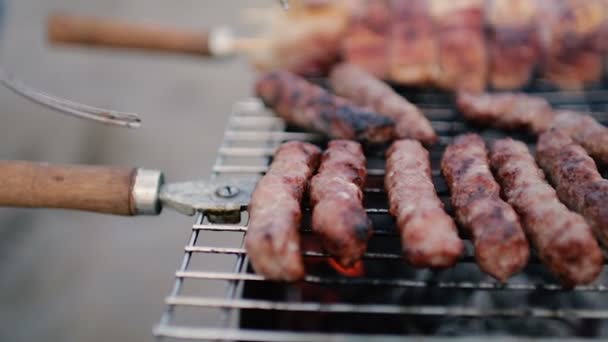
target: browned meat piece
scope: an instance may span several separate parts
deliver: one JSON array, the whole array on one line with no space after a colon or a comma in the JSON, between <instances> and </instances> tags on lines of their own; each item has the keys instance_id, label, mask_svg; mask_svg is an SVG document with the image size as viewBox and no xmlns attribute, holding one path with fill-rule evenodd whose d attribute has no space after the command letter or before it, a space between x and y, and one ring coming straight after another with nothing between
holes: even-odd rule
<instances>
[{"instance_id":1,"label":"browned meat piece","mask_svg":"<svg viewBox=\"0 0 608 342\"><path fill-rule=\"evenodd\" d=\"M543 57L541 63L544 76L552 83L562 89L581 89L591 83L599 81L602 75L601 38L597 38L601 35L604 19L605 4L600 0L561 0L547 1L539 0L539 18L543 50Z\"/></svg>"},{"instance_id":2,"label":"browned meat piece","mask_svg":"<svg viewBox=\"0 0 608 342\"><path fill-rule=\"evenodd\" d=\"M486 51L484 31L483 0L431 0L432 10L439 49L439 64L440 70L438 75L437 84L444 89L477 92L482 91L486 85L488 64Z\"/></svg>"},{"instance_id":3,"label":"browned meat piece","mask_svg":"<svg viewBox=\"0 0 608 342\"><path fill-rule=\"evenodd\" d=\"M603 165L608 165L608 128L599 123L591 116L569 111L558 111L552 127L566 132L575 142L579 144L599 163Z\"/></svg>"},{"instance_id":4,"label":"browned meat piece","mask_svg":"<svg viewBox=\"0 0 608 342\"><path fill-rule=\"evenodd\" d=\"M390 35L390 26L391 12L389 0L366 0L360 2L352 16L350 25L344 38L342 46L344 59L352 63L360 66L377 77L382 78L386 78L388 70Z\"/></svg>"},{"instance_id":5,"label":"browned meat piece","mask_svg":"<svg viewBox=\"0 0 608 342\"><path fill-rule=\"evenodd\" d=\"M608 52L608 0L600 0L603 6L602 17L602 23L601 28L597 37L597 46L600 51L604 53ZM604 56L604 60L606 61L606 56Z\"/></svg>"},{"instance_id":6,"label":"browned meat piece","mask_svg":"<svg viewBox=\"0 0 608 342\"><path fill-rule=\"evenodd\" d=\"M537 147L537 158L538 162L555 186L560 200L572 209L583 215L594 231L596 235L604 245L608 246L608 180L602 178L593 160L580 145L576 144L565 132L552 129L540 136Z\"/></svg>"},{"instance_id":7,"label":"browned meat piece","mask_svg":"<svg viewBox=\"0 0 608 342\"><path fill-rule=\"evenodd\" d=\"M292 1L289 12L279 8L273 8L256 19L261 32L255 39L247 43L247 50L255 66L261 70L271 70L284 69L300 75L315 76L327 75L329 69L340 57L341 52L340 47L349 22L350 12L341 1L322 2Z\"/></svg>"},{"instance_id":8,"label":"browned meat piece","mask_svg":"<svg viewBox=\"0 0 608 342\"><path fill-rule=\"evenodd\" d=\"M458 93L457 106L466 119L477 123L505 129L525 129L534 134L539 134L548 129L553 121L555 115L550 105L545 99L518 93L482 94L478 95L463 93Z\"/></svg>"},{"instance_id":9,"label":"browned meat piece","mask_svg":"<svg viewBox=\"0 0 608 342\"><path fill-rule=\"evenodd\" d=\"M305 274L300 247L299 229L301 220L301 202L309 180L317 167L321 152L316 146L301 142L289 142L282 145L276 152L274 159L267 173L258 183L253 193L249 207L249 221L245 244L247 252L255 271L270 279L277 280L293 281L303 278Z\"/></svg>"},{"instance_id":10,"label":"browned meat piece","mask_svg":"<svg viewBox=\"0 0 608 342\"><path fill-rule=\"evenodd\" d=\"M352 267L362 256L366 249L368 240L372 233L371 222L367 215L362 203L362 187L367 179L366 160L361 145L353 141L341 140L334 140L329 143L327 150L323 153L320 167L317 175L311 179L310 196L313 208L312 219L312 227L315 232L321 235L324 247L343 267Z\"/></svg>"},{"instance_id":11,"label":"browned meat piece","mask_svg":"<svg viewBox=\"0 0 608 342\"><path fill-rule=\"evenodd\" d=\"M417 267L445 268L454 265L463 252L463 244L458 235L456 225L450 216L445 213L443 204L437 195L432 181L429 154L419 142L414 140L400 140L395 142L387 152L387 158L385 182L385 188L388 194L391 214L396 218L396 223L401 235L403 251L409 263Z\"/></svg>"},{"instance_id":12,"label":"browned meat piece","mask_svg":"<svg viewBox=\"0 0 608 342\"><path fill-rule=\"evenodd\" d=\"M389 48L389 72L388 79L399 84L420 86L429 85L438 77L439 68L438 49L429 2L425 0L391 0L392 26Z\"/></svg>"},{"instance_id":13,"label":"browned meat piece","mask_svg":"<svg viewBox=\"0 0 608 342\"><path fill-rule=\"evenodd\" d=\"M570 111L554 111L546 100L540 97L531 96L521 93L505 93L476 95L464 93L459 93L457 100L458 107L466 119L478 123L500 128L509 129L523 128L534 134L540 134L552 127L564 132L580 145L594 158L603 165L608 165L608 128L599 123L591 116Z\"/></svg>"},{"instance_id":14,"label":"browned meat piece","mask_svg":"<svg viewBox=\"0 0 608 342\"><path fill-rule=\"evenodd\" d=\"M537 9L535 1L525 0L487 0L486 5L486 20L489 26L488 39L488 48L490 74L489 78L492 88L506 90L520 88L527 83L540 56L540 39L537 28Z\"/></svg>"},{"instance_id":15,"label":"browned meat piece","mask_svg":"<svg viewBox=\"0 0 608 342\"><path fill-rule=\"evenodd\" d=\"M525 231L538 252L542 261L560 280L565 286L572 286L589 283L596 279L602 268L602 253L589 226L582 216L572 212L563 204L559 200L555 191L545 180L543 172L536 164L533 157L524 143L510 139L503 139L495 142L492 147L491 156L491 165L502 187L502 192L507 200L514 208L520 216Z\"/></svg>"},{"instance_id":16,"label":"browned meat piece","mask_svg":"<svg viewBox=\"0 0 608 342\"><path fill-rule=\"evenodd\" d=\"M394 124L392 120L363 109L342 98L333 95L320 87L316 86L297 76L285 71L277 71L264 74L258 80L256 86L257 95L261 97L265 104L272 108L284 119L289 123L308 129L314 130L325 134L332 138L338 138L365 141L375 143L382 143L392 140L394 136Z\"/></svg>"},{"instance_id":17,"label":"browned meat piece","mask_svg":"<svg viewBox=\"0 0 608 342\"><path fill-rule=\"evenodd\" d=\"M392 88L383 82L374 77L361 68L353 64L344 63L335 67L332 71L330 77L330 82L333 89L338 95L346 97L358 105L370 108L379 114L390 118L395 122L397 137L402 138L410 138L422 141L426 144L432 144L437 141L437 137L430 123L426 118L420 109L392 90Z\"/></svg>"},{"instance_id":18,"label":"browned meat piece","mask_svg":"<svg viewBox=\"0 0 608 342\"><path fill-rule=\"evenodd\" d=\"M539 66L544 78L560 88L577 89L599 80L602 74L602 53L608 52L608 0L342 0L324 1L295 2L292 10L286 13L280 9L263 16L267 35L243 45L252 56L256 65L263 70L286 69L296 73L319 76L341 57L346 61L359 65L377 77L401 84L417 86L437 85L447 90L479 92L484 89L489 81L495 89L513 89L524 85L535 65Z\"/></svg>"},{"instance_id":19,"label":"browned meat piece","mask_svg":"<svg viewBox=\"0 0 608 342\"><path fill-rule=\"evenodd\" d=\"M512 207L500 198L500 188L494 179L490 170L486 147L484 142L478 135L469 134L457 137L453 144L447 147L441 163L442 172L451 191L451 200L458 222L470 233L475 247L476 259L481 269L503 282L526 265L529 257L529 246L516 214Z\"/></svg>"}]
</instances>

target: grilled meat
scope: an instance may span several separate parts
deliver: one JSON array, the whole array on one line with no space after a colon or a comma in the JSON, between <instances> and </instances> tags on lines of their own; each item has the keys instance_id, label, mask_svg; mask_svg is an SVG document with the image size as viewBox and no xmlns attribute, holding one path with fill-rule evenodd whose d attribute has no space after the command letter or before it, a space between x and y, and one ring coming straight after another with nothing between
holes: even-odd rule
<instances>
[{"instance_id":1,"label":"grilled meat","mask_svg":"<svg viewBox=\"0 0 608 342\"><path fill-rule=\"evenodd\" d=\"M333 95L320 87L316 86L297 76L285 71L268 72L261 76L256 83L256 91L266 105L274 109L278 115L291 124L323 133L333 138L356 140L374 143L382 143L392 140L394 136L394 123L391 119L381 116L357 106L342 98Z\"/></svg>"},{"instance_id":2,"label":"grilled meat","mask_svg":"<svg viewBox=\"0 0 608 342\"><path fill-rule=\"evenodd\" d=\"M551 128L559 129L583 147L595 160L603 165L608 165L608 128L599 123L591 116L570 111L554 111L546 99L520 93L506 93L473 95L473 94L459 93L457 100L458 107L466 119L478 123L500 128L509 129L523 128L534 134L540 134Z\"/></svg>"},{"instance_id":3,"label":"grilled meat","mask_svg":"<svg viewBox=\"0 0 608 342\"><path fill-rule=\"evenodd\" d=\"M608 165L608 128L599 123L591 116L569 111L558 111L552 127L563 131L572 138L575 142L579 144L599 163L603 165Z\"/></svg>"},{"instance_id":4,"label":"grilled meat","mask_svg":"<svg viewBox=\"0 0 608 342\"><path fill-rule=\"evenodd\" d=\"M596 279L602 268L602 255L591 229L583 217L568 210L566 206L560 202L555 191L545 180L543 172L536 164L533 157L524 143L510 139L504 139L494 142L491 151L491 165L502 187L502 191L508 203L512 205L521 218L524 229L537 250L542 261L560 280L565 286L572 286L589 283Z\"/></svg>"},{"instance_id":5,"label":"grilled meat","mask_svg":"<svg viewBox=\"0 0 608 342\"><path fill-rule=\"evenodd\" d=\"M477 95L465 93L459 93L457 99L457 106L462 113L465 119L478 123L506 129L515 129L522 128L534 134L539 134L548 129L553 121L555 115L549 103L543 98L531 96L521 93L515 93L481 94Z\"/></svg>"},{"instance_id":6,"label":"grilled meat","mask_svg":"<svg viewBox=\"0 0 608 342\"><path fill-rule=\"evenodd\" d=\"M252 195L249 207L249 222L245 245L247 252L255 271L270 279L277 280L293 281L303 278L305 273L300 248L299 230L301 218L301 202L309 180L317 167L321 152L316 146L301 142L289 142L282 145L277 151L267 173L258 183Z\"/></svg>"},{"instance_id":7,"label":"grilled meat","mask_svg":"<svg viewBox=\"0 0 608 342\"><path fill-rule=\"evenodd\" d=\"M255 48L249 48L255 67L261 70L269 70L286 69L298 74L310 76L316 76L327 75L330 67L340 59L340 46L349 23L349 9L341 3L334 2L330 5L319 1L312 2L294 1L289 11L285 11L279 8L273 8L268 15L261 16L266 27L265 36L255 40L252 46L259 45Z\"/></svg>"},{"instance_id":8,"label":"grilled meat","mask_svg":"<svg viewBox=\"0 0 608 342\"><path fill-rule=\"evenodd\" d=\"M561 88L574 89L596 81L602 76L601 56L608 50L608 3L604 0L343 0L324 1L313 10L302 11L294 8L279 25L274 25L268 32L281 32L277 37L270 37L270 42L279 41L269 48L264 48L261 54L274 63L266 63L266 69L298 67L290 70L301 71L306 59L310 56L313 71L325 69L328 63L340 56L346 61L359 65L377 77L400 84L420 86L436 85L449 90L461 90L478 91L485 88L488 81L495 89L514 89L525 84L537 64L546 80ZM301 25L308 20L313 24ZM321 38L326 30L327 39ZM315 39L304 38L308 34Z\"/></svg>"},{"instance_id":9,"label":"grilled meat","mask_svg":"<svg viewBox=\"0 0 608 342\"><path fill-rule=\"evenodd\" d=\"M608 246L608 197L608 180L602 178L593 160L580 145L576 144L566 133L559 130L551 129L540 136L537 146L537 160L555 187L560 200L573 210L583 215L594 231L596 235L604 245Z\"/></svg>"},{"instance_id":10,"label":"grilled meat","mask_svg":"<svg viewBox=\"0 0 608 342\"><path fill-rule=\"evenodd\" d=\"M563 89L582 89L585 85L599 81L602 74L601 42L608 37L602 37L602 26L606 23L605 6L602 0L561 0L545 1L537 1L539 8L540 30L542 39L543 53L541 64L544 76L552 83Z\"/></svg>"},{"instance_id":11,"label":"grilled meat","mask_svg":"<svg viewBox=\"0 0 608 342\"><path fill-rule=\"evenodd\" d=\"M399 84L410 85L432 85L438 77L439 71L439 50L435 35L434 25L429 0L391 0L391 29L388 52L388 79Z\"/></svg>"},{"instance_id":12,"label":"grilled meat","mask_svg":"<svg viewBox=\"0 0 608 342\"><path fill-rule=\"evenodd\" d=\"M342 53L345 59L362 67L375 76L381 78L387 78L388 64L388 57L390 41L391 29L390 25L386 25L391 21L391 11L389 0L367 0L360 1L353 14L342 44Z\"/></svg>"},{"instance_id":13,"label":"grilled meat","mask_svg":"<svg viewBox=\"0 0 608 342\"><path fill-rule=\"evenodd\" d=\"M487 57L485 44L483 11L484 7L483 0L431 0L432 12L434 19L437 44L439 48L439 73L435 83L444 89L463 91L480 92L485 88L487 75Z\"/></svg>"},{"instance_id":14,"label":"grilled meat","mask_svg":"<svg viewBox=\"0 0 608 342\"><path fill-rule=\"evenodd\" d=\"M486 0L486 20L488 28L487 47L489 60L489 84L496 89L517 89L528 83L539 58L541 50L539 33L536 26L537 12L536 2L528 0Z\"/></svg>"},{"instance_id":15,"label":"grilled meat","mask_svg":"<svg viewBox=\"0 0 608 342\"><path fill-rule=\"evenodd\" d=\"M447 147L441 163L441 169L451 191L451 201L458 221L471 235L475 248L476 259L481 269L503 282L526 265L529 257L529 246L516 214L512 207L500 198L500 188L494 179L490 170L486 147L482 138L474 134L468 134L457 137L452 145Z\"/></svg>"},{"instance_id":16,"label":"grilled meat","mask_svg":"<svg viewBox=\"0 0 608 342\"><path fill-rule=\"evenodd\" d=\"M454 265L463 252L463 243L458 236L456 225L450 216L444 211L443 204L437 195L431 176L431 168L428 151L416 140L400 140L395 142L387 152L387 158L385 182L385 188L388 194L391 214L396 218L396 223L401 235L403 252L406 258L411 265L418 267L446 268Z\"/></svg>"},{"instance_id":17,"label":"grilled meat","mask_svg":"<svg viewBox=\"0 0 608 342\"><path fill-rule=\"evenodd\" d=\"M372 233L371 222L367 215L362 203L362 188L367 178L366 161L361 145L355 142L346 140L334 140L329 143L327 150L323 153L318 173L311 179L310 192L311 203L313 207L312 220L312 229L321 236L325 249L344 267L352 267L362 256L366 249L368 240Z\"/></svg>"},{"instance_id":18,"label":"grilled meat","mask_svg":"<svg viewBox=\"0 0 608 342\"><path fill-rule=\"evenodd\" d=\"M388 117L394 121L397 137L402 138L409 138L419 140L429 145L437 142L437 137L430 123L426 118L420 109L392 90L391 87L369 74L363 69L353 64L345 63L337 66L332 70L330 77L330 82L333 89L337 94L349 99L358 105L370 108L379 114Z\"/></svg>"}]
</instances>

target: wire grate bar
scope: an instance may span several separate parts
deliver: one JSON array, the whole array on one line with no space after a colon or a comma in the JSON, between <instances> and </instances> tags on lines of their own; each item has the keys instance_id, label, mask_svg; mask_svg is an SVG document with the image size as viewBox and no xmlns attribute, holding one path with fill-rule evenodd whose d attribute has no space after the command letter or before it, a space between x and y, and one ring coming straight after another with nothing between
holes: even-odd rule
<instances>
[{"instance_id":1,"label":"wire grate bar","mask_svg":"<svg viewBox=\"0 0 608 342\"><path fill-rule=\"evenodd\" d=\"M250 116L243 116L233 117L230 121L230 125L234 127L265 127L273 125L283 125L286 123L280 118L275 116L263 115L252 115Z\"/></svg>"},{"instance_id":2,"label":"wire grate bar","mask_svg":"<svg viewBox=\"0 0 608 342\"><path fill-rule=\"evenodd\" d=\"M245 233L249 229L245 226L218 225L212 224L198 224L193 226L194 230L208 231L219 232L240 232ZM383 230L374 231L374 236L401 236L397 230L389 230L391 231ZM298 232L308 234L313 234L312 228L302 228Z\"/></svg>"},{"instance_id":3,"label":"wire grate bar","mask_svg":"<svg viewBox=\"0 0 608 342\"><path fill-rule=\"evenodd\" d=\"M262 166L240 165L224 165L218 164L213 167L213 171L219 173L245 173L264 174L268 170L268 166ZM382 169L371 168L367 170L368 176L380 177L385 175L385 171L386 170ZM436 177L440 176L440 170L432 170L432 176Z\"/></svg>"},{"instance_id":4,"label":"wire grate bar","mask_svg":"<svg viewBox=\"0 0 608 342\"><path fill-rule=\"evenodd\" d=\"M278 131L256 131L234 130L228 130L225 134L225 138L227 142L236 142L240 141L247 142L263 142L275 140L276 141L289 141L293 140L310 141L319 141L324 139L322 135L311 133L290 132Z\"/></svg>"},{"instance_id":5,"label":"wire grate bar","mask_svg":"<svg viewBox=\"0 0 608 342\"><path fill-rule=\"evenodd\" d=\"M534 317L549 318L608 319L608 310L580 309L551 309L535 307L519 308L490 308L443 306L414 306L379 304L324 303L318 302L285 302L261 300L235 299L224 299L200 297L175 296L166 298L165 302L169 305L175 305L212 308L226 308L256 310L315 312L339 314L371 314L400 315L435 316L482 317Z\"/></svg>"},{"instance_id":6,"label":"wire grate bar","mask_svg":"<svg viewBox=\"0 0 608 342\"><path fill-rule=\"evenodd\" d=\"M276 148L249 148L227 147L223 147L219 149L219 154L223 156L234 157L270 157L274 155Z\"/></svg>"},{"instance_id":7,"label":"wire grate bar","mask_svg":"<svg viewBox=\"0 0 608 342\"><path fill-rule=\"evenodd\" d=\"M350 334L328 333L315 333L291 331L236 329L199 328L176 326L171 327L165 326L157 326L153 333L158 337L165 337L178 339L195 340L267 342L342 342L346 341L359 342L400 342L405 341L428 342L486 342L490 340L494 342L512 342L514 338L498 337L494 336L488 337L483 336L467 337L443 337L439 336L435 337L415 336L386 335ZM544 339L540 338L534 340L541 342L552 342L556 339Z\"/></svg>"},{"instance_id":8,"label":"wire grate bar","mask_svg":"<svg viewBox=\"0 0 608 342\"><path fill-rule=\"evenodd\" d=\"M608 292L608 286L600 285L579 286L572 289L565 288L557 284L536 284L510 283L502 284L495 282L442 282L432 283L428 282L394 278L390 279L370 278L319 277L318 276L307 275L302 281L306 283L324 285L372 286L398 287L407 288L429 288L475 290L499 290L522 291L534 291L539 290L556 292L561 291L598 292ZM249 273L236 274L232 273L216 272L184 271L177 271L175 277L190 279L234 281L235 280L264 282L269 280L260 275Z\"/></svg>"},{"instance_id":9,"label":"wire grate bar","mask_svg":"<svg viewBox=\"0 0 608 342\"><path fill-rule=\"evenodd\" d=\"M217 254L243 255L246 254L245 249L241 248L213 247L201 246L186 246L185 249L186 252L196 253ZM363 257L365 259L401 259L402 255L398 254L388 253L365 253ZM326 253L310 251L306 251L301 254L306 257L311 257L328 258L331 256Z\"/></svg>"},{"instance_id":10,"label":"wire grate bar","mask_svg":"<svg viewBox=\"0 0 608 342\"><path fill-rule=\"evenodd\" d=\"M172 313L174 308L172 306L168 306L162 315L160 320L160 324L170 324L171 322ZM186 271L190 262L191 258L191 253L186 252L183 256L178 272ZM183 278L176 278L172 289L170 295L175 296L179 295L182 287ZM188 240L188 246L195 246L198 236L198 232L193 230ZM195 221L200 224L203 220L203 215L199 213Z\"/></svg>"}]
</instances>

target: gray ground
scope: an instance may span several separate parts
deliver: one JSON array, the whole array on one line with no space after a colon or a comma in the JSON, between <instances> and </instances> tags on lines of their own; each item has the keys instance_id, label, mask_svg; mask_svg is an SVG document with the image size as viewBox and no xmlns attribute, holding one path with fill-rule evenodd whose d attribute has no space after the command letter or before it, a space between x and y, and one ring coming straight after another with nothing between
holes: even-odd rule
<instances>
[{"instance_id":1,"label":"gray ground","mask_svg":"<svg viewBox=\"0 0 608 342\"><path fill-rule=\"evenodd\" d=\"M215 62L186 57L72 48L54 48L45 43L44 24L49 11L58 9L90 14L148 21L193 28L239 22L238 9L244 5L271 4L269 0L250 1L164 0L6 0L6 25L2 41L1 60L3 66L30 84L52 93L93 105L141 113L145 125L137 130L110 128L57 114L20 98L5 89L0 89L0 159L19 159L48 161L58 163L90 163L140 166L164 170L170 180L207 178L221 139L228 111L234 101L249 94L252 74L243 59ZM151 339L151 329L158 320L163 308L162 300L172 285L172 276L182 256L181 252L193 220L168 211L158 218L124 218L64 211L0 209L0 341L139 341Z\"/></svg>"}]
</instances>

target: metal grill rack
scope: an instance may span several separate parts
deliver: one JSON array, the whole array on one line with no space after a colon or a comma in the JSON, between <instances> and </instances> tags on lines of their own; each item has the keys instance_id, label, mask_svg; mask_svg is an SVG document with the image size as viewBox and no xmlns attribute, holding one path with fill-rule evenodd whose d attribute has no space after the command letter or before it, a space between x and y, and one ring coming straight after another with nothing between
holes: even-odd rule
<instances>
[{"instance_id":1,"label":"metal grill rack","mask_svg":"<svg viewBox=\"0 0 608 342\"><path fill-rule=\"evenodd\" d=\"M603 325L608 323L608 272L605 267L597 283L569 290L564 289L550 276L534 255L523 275L514 277L507 284L499 284L479 271L474 262L472 247L468 241L465 256L453 269L444 271L415 270L402 261L398 236L388 212L382 181L384 166L381 153L370 149L368 155L369 179L365 194L366 209L374 223L374 234L365 257L365 276L353 278L340 275L326 265L327 255L316 248L305 248L308 276L297 285L270 282L252 272L243 247L243 239L247 229L247 214L243 211L240 223L235 225L215 224L201 214L197 218L185 249L181 265L175 274L175 285L166 299L166 310L154 331L155 336L164 339L247 341L323 341L348 340L401 341L408 338L417 340L423 337L439 340L452 335L465 335L467 341L473 338L481 340L483 335L530 335L534 337L549 337L552 331L519 332L508 324L497 332L491 329L493 322L514 320L518 324L534 324L538 322L579 322L576 328L564 333L556 332L554 336L587 337L607 336L608 330ZM247 99L235 105L213 172L213 179L227 179L260 177L264 172L276 147L285 140L305 140L325 144L319 135L293 131L255 99ZM458 134L469 131L478 131L488 140L503 136L501 132L472 126L461 120L450 95L431 93L407 96L422 108L441 137L440 143L431 150L434 180L438 191L450 212L447 188L438 171L438 164L444 148ZM608 90L596 90L584 92L535 92L559 107L592 112L605 125L608 121ZM490 328L477 331L460 328L458 332L436 330L443 322L463 321L483 321ZM301 230L305 246L315 246L314 238L305 220ZM535 140L527 135L510 134L531 144ZM221 245L211 246L208 241L222 241Z\"/></svg>"}]
</instances>

